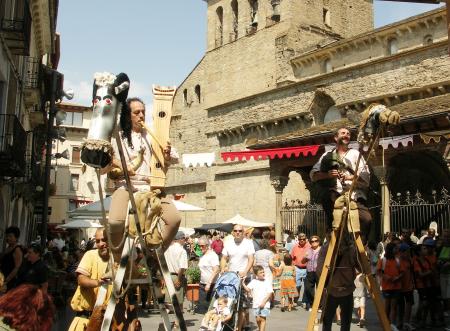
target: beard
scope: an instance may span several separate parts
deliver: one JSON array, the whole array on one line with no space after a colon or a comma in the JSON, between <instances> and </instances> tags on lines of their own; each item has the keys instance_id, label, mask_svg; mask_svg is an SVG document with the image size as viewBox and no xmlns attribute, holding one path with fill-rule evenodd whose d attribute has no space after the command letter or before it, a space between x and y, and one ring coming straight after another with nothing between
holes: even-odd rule
<instances>
[{"instance_id":1,"label":"beard","mask_svg":"<svg viewBox=\"0 0 450 331\"><path fill-rule=\"evenodd\" d=\"M337 144L343 146L347 146L349 145L349 141L345 140L343 137L339 137L338 139L337 137Z\"/></svg>"},{"instance_id":2,"label":"beard","mask_svg":"<svg viewBox=\"0 0 450 331\"><path fill-rule=\"evenodd\" d=\"M241 238L234 238L235 243L241 243L243 241L243 237L239 237Z\"/></svg>"}]
</instances>

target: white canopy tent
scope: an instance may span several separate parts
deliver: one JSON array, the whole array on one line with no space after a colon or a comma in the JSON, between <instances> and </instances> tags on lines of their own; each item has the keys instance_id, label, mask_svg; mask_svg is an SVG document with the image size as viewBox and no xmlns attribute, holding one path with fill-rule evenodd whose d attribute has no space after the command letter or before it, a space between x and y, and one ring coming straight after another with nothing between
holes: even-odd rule
<instances>
[{"instance_id":1,"label":"white canopy tent","mask_svg":"<svg viewBox=\"0 0 450 331\"><path fill-rule=\"evenodd\" d=\"M89 220L96 219L102 219L101 201L96 201L89 204L83 206L74 210L68 212L69 218L70 220L79 219L85 219ZM171 200L174 204L178 211L183 212L184 218L184 223L185 227L186 225L187 212L195 212L202 211L206 210L200 207L183 202L179 200ZM107 196L104 200L104 206L107 217L110 207L112 198Z\"/></svg>"},{"instance_id":2,"label":"white canopy tent","mask_svg":"<svg viewBox=\"0 0 450 331\"><path fill-rule=\"evenodd\" d=\"M243 217L239 214L238 214L233 217L227 220L222 222L223 223L239 224L244 226L247 227L267 227L274 226L274 224L272 223L259 222L250 220Z\"/></svg>"},{"instance_id":3,"label":"white canopy tent","mask_svg":"<svg viewBox=\"0 0 450 331\"><path fill-rule=\"evenodd\" d=\"M95 228L101 228L102 226L98 220L78 219L58 226L55 228L72 229Z\"/></svg>"}]
</instances>

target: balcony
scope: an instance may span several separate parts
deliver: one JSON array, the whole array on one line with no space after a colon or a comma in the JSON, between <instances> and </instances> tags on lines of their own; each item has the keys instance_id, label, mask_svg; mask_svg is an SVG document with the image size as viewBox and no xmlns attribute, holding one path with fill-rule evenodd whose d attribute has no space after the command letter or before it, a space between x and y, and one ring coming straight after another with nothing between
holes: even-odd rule
<instances>
[{"instance_id":1,"label":"balcony","mask_svg":"<svg viewBox=\"0 0 450 331\"><path fill-rule=\"evenodd\" d=\"M28 0L0 0L0 31L2 32L7 45L12 54L17 55L22 55L26 56L29 55L31 28L31 20L32 22Z\"/></svg>"},{"instance_id":2,"label":"balcony","mask_svg":"<svg viewBox=\"0 0 450 331\"><path fill-rule=\"evenodd\" d=\"M39 58L31 57L24 57L25 66L24 85L24 97L25 107L29 108L40 104L40 93L41 71L41 63Z\"/></svg>"},{"instance_id":3,"label":"balcony","mask_svg":"<svg viewBox=\"0 0 450 331\"><path fill-rule=\"evenodd\" d=\"M26 155L27 135L24 129L18 119L15 115L10 115L0 114L0 172L1 176L12 177L24 177L26 174Z\"/></svg>"}]
</instances>

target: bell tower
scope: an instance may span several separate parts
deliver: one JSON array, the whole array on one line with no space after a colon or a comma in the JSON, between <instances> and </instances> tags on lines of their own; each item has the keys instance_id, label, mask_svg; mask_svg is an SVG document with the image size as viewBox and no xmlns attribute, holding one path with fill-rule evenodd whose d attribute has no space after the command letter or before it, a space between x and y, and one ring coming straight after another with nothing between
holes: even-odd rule
<instances>
[{"instance_id":1,"label":"bell tower","mask_svg":"<svg viewBox=\"0 0 450 331\"><path fill-rule=\"evenodd\" d=\"M240 0L207 0L207 50L210 51L261 31L274 25L280 23L298 31L313 31L317 34L332 35L339 39L349 37L373 29L373 0Z\"/></svg>"}]
</instances>

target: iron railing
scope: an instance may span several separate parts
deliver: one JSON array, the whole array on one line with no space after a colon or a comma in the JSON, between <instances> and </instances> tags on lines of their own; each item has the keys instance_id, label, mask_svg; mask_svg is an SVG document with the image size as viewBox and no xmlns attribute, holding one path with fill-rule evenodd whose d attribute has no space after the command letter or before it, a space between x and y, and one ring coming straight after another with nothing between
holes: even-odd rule
<instances>
[{"instance_id":1,"label":"iron railing","mask_svg":"<svg viewBox=\"0 0 450 331\"><path fill-rule=\"evenodd\" d=\"M12 54L19 55L29 55L31 28L32 20L28 0L0 0L0 29L3 33L3 36Z\"/></svg>"},{"instance_id":2,"label":"iron railing","mask_svg":"<svg viewBox=\"0 0 450 331\"><path fill-rule=\"evenodd\" d=\"M41 65L40 60L39 58L31 57L25 57L25 68L26 72L24 76L24 88L27 89L35 89L39 88L40 79L41 77L40 73Z\"/></svg>"},{"instance_id":3,"label":"iron railing","mask_svg":"<svg viewBox=\"0 0 450 331\"><path fill-rule=\"evenodd\" d=\"M438 227L438 232L445 228L450 228L450 196L447 189L443 188L438 192L434 190L430 194L430 202L423 198L422 194L418 191L413 195L407 190L404 194L398 193L391 198L390 205L391 231L400 233L402 229L413 229L417 233L428 228L431 222L436 222Z\"/></svg>"},{"instance_id":4,"label":"iron railing","mask_svg":"<svg viewBox=\"0 0 450 331\"><path fill-rule=\"evenodd\" d=\"M16 177L24 177L26 174L26 157L27 135L18 118L14 115L0 114L0 172L1 176Z\"/></svg>"},{"instance_id":5,"label":"iron railing","mask_svg":"<svg viewBox=\"0 0 450 331\"><path fill-rule=\"evenodd\" d=\"M282 225L283 223L283 230L289 230L294 233L303 232L309 237L312 235L318 235L322 238L326 230L326 217L321 205L317 204L305 203L299 200L292 200L290 203L286 202L281 211Z\"/></svg>"},{"instance_id":6,"label":"iron railing","mask_svg":"<svg viewBox=\"0 0 450 331\"><path fill-rule=\"evenodd\" d=\"M429 228L431 222L437 222L438 233L442 233L442 229L446 229L450 228L450 193L443 187L439 192L435 191L430 192L430 202L423 198L421 193L417 191L414 195L407 191L403 194L398 192L390 201L390 208L391 232L401 233L402 229L414 230L416 234ZM321 205L317 204L304 203L299 200L292 200L291 203L286 202L281 211L282 226L283 230L291 230L293 233L304 232L307 236L316 235L323 237L326 227L326 217ZM374 211L380 211L380 206L370 208Z\"/></svg>"}]
</instances>

